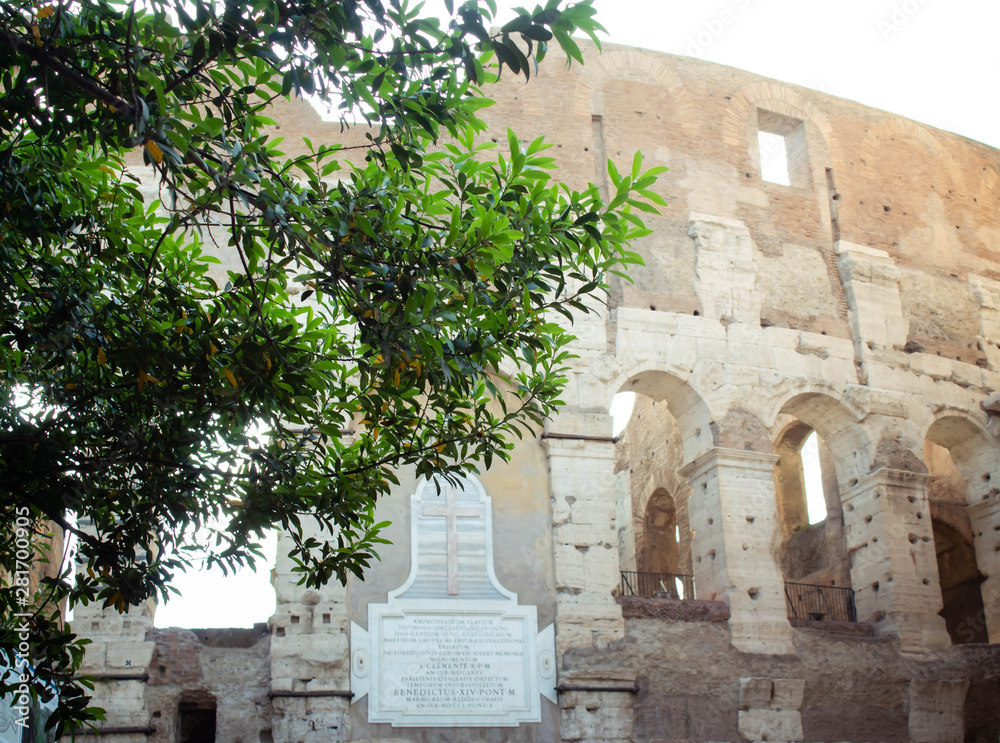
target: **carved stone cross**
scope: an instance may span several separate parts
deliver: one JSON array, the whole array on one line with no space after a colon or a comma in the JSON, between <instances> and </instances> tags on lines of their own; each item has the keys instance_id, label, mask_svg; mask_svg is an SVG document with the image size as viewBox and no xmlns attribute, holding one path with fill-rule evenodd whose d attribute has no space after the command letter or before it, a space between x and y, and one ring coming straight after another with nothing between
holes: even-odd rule
<instances>
[{"instance_id":1,"label":"carved stone cross","mask_svg":"<svg viewBox=\"0 0 1000 743\"><path fill-rule=\"evenodd\" d=\"M479 505L471 506L458 506L456 498L456 488L450 484L444 484L446 496L445 504L424 504L422 512L422 516L441 517L446 517L447 551L447 578L449 595L458 595L458 538L456 518L461 517L481 517L481 509Z\"/></svg>"}]
</instances>

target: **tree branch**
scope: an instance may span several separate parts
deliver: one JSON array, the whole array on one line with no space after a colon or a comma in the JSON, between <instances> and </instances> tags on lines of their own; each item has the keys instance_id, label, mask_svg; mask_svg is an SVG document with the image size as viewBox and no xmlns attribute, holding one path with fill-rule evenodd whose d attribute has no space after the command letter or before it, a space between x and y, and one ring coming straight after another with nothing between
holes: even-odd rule
<instances>
[{"instance_id":1,"label":"tree branch","mask_svg":"<svg viewBox=\"0 0 1000 743\"><path fill-rule=\"evenodd\" d=\"M115 113L123 118L128 118L135 112L135 106L116 96L96 83L70 68L63 62L44 48L38 46L7 31L0 31L0 39L4 40L16 51L30 58L39 64L75 84L98 100L106 104Z\"/></svg>"}]
</instances>

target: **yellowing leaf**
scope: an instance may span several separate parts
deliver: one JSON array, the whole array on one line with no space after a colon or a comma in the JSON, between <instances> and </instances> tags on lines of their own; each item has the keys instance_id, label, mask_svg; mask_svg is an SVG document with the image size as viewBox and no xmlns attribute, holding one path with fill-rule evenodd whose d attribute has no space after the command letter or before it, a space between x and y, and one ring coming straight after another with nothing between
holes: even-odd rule
<instances>
[{"instance_id":1,"label":"yellowing leaf","mask_svg":"<svg viewBox=\"0 0 1000 743\"><path fill-rule=\"evenodd\" d=\"M145 146L151 158L158 164L162 162L163 158L162 150L156 142L152 140L146 140Z\"/></svg>"},{"instance_id":2,"label":"yellowing leaf","mask_svg":"<svg viewBox=\"0 0 1000 743\"><path fill-rule=\"evenodd\" d=\"M106 356L105 351L100 346L97 353L97 357L99 365L104 365L106 362Z\"/></svg>"},{"instance_id":3,"label":"yellowing leaf","mask_svg":"<svg viewBox=\"0 0 1000 743\"><path fill-rule=\"evenodd\" d=\"M70 390L77 389L77 385L74 383L67 383L64 388L68 390Z\"/></svg>"},{"instance_id":4,"label":"yellowing leaf","mask_svg":"<svg viewBox=\"0 0 1000 743\"><path fill-rule=\"evenodd\" d=\"M380 429L377 425L372 430L372 441L376 441L379 435Z\"/></svg>"},{"instance_id":5,"label":"yellowing leaf","mask_svg":"<svg viewBox=\"0 0 1000 743\"><path fill-rule=\"evenodd\" d=\"M236 379L233 373L228 369L224 369L224 373L230 383L234 388L238 387Z\"/></svg>"},{"instance_id":6,"label":"yellowing leaf","mask_svg":"<svg viewBox=\"0 0 1000 743\"><path fill-rule=\"evenodd\" d=\"M393 386L398 387L399 387L400 383L400 373L398 369L394 372L393 385Z\"/></svg>"},{"instance_id":7,"label":"yellowing leaf","mask_svg":"<svg viewBox=\"0 0 1000 743\"><path fill-rule=\"evenodd\" d=\"M440 443L434 446L435 450L439 453L443 452L446 447L446 443Z\"/></svg>"},{"instance_id":8,"label":"yellowing leaf","mask_svg":"<svg viewBox=\"0 0 1000 743\"><path fill-rule=\"evenodd\" d=\"M51 5L46 5L38 10L37 15L38 19L44 19L49 17L53 15L56 9Z\"/></svg>"}]
</instances>

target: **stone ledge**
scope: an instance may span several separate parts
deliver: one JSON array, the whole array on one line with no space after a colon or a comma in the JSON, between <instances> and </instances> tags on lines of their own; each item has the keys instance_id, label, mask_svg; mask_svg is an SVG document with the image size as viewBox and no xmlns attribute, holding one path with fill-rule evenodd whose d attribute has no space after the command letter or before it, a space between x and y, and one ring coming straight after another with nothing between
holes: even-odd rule
<instances>
[{"instance_id":1,"label":"stone ledge","mask_svg":"<svg viewBox=\"0 0 1000 743\"><path fill-rule=\"evenodd\" d=\"M848 622L825 620L814 620L789 617L788 621L793 628L805 628L819 630L830 634L875 637L876 633L874 624L866 622Z\"/></svg>"},{"instance_id":2,"label":"stone ledge","mask_svg":"<svg viewBox=\"0 0 1000 743\"><path fill-rule=\"evenodd\" d=\"M649 598L630 596L618 596L615 601L622 606L623 618L650 618L694 622L727 622L730 617L729 607L722 601L686 600L664 597Z\"/></svg>"}]
</instances>

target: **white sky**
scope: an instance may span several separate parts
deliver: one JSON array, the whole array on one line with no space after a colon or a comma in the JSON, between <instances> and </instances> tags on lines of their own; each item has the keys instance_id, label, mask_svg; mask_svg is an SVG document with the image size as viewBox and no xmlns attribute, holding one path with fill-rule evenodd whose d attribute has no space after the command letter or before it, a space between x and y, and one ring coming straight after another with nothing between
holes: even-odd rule
<instances>
[{"instance_id":1,"label":"white sky","mask_svg":"<svg viewBox=\"0 0 1000 743\"><path fill-rule=\"evenodd\" d=\"M980 0L841 0L820 3L812 0L722 0L713 3L672 0L596 0L598 18L609 31L609 42L701 58L853 100L1000 147L1000 43L996 42L1000 21L1000 2ZM157 609L156 626L246 626L266 620L275 607L267 567L257 576L207 579L205 575L190 576L176 583L184 595ZM533 6L533 2L500 0L501 6ZM443 8L442 0L429 0L427 9ZM558 63L554 53L548 63Z\"/></svg>"}]
</instances>

